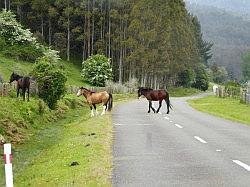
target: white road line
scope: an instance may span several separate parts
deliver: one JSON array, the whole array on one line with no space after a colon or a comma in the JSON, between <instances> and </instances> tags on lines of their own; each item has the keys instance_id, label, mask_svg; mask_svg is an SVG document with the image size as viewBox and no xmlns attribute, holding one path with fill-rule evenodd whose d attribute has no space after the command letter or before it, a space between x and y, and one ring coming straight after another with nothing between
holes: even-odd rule
<instances>
[{"instance_id":1,"label":"white road line","mask_svg":"<svg viewBox=\"0 0 250 187\"><path fill-rule=\"evenodd\" d=\"M183 127L182 126L178 124L174 124L175 126L182 129Z\"/></svg>"},{"instance_id":2,"label":"white road line","mask_svg":"<svg viewBox=\"0 0 250 187\"><path fill-rule=\"evenodd\" d=\"M171 120L167 117L164 117L164 119Z\"/></svg>"},{"instance_id":3,"label":"white road line","mask_svg":"<svg viewBox=\"0 0 250 187\"><path fill-rule=\"evenodd\" d=\"M197 136L195 136L193 137L202 143L206 144L207 142L199 137Z\"/></svg>"},{"instance_id":4,"label":"white road line","mask_svg":"<svg viewBox=\"0 0 250 187\"><path fill-rule=\"evenodd\" d=\"M245 169L250 172L250 166L238 160L234 160L232 161Z\"/></svg>"},{"instance_id":5,"label":"white road line","mask_svg":"<svg viewBox=\"0 0 250 187\"><path fill-rule=\"evenodd\" d=\"M223 150L217 149L216 152L221 152Z\"/></svg>"},{"instance_id":6,"label":"white road line","mask_svg":"<svg viewBox=\"0 0 250 187\"><path fill-rule=\"evenodd\" d=\"M170 123L174 122L170 120Z\"/></svg>"},{"instance_id":7,"label":"white road line","mask_svg":"<svg viewBox=\"0 0 250 187\"><path fill-rule=\"evenodd\" d=\"M115 126L152 126L152 124L126 124L114 123Z\"/></svg>"}]
</instances>

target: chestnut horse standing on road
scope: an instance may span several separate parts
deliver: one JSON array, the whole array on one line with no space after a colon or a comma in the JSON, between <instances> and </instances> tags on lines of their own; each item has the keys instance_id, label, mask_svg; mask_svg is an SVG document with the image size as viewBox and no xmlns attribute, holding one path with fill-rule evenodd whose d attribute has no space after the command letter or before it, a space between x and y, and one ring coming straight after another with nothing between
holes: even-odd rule
<instances>
[{"instance_id":1,"label":"chestnut horse standing on road","mask_svg":"<svg viewBox=\"0 0 250 187\"><path fill-rule=\"evenodd\" d=\"M138 89L138 98L140 98L143 94L146 97L149 102L149 108L148 113L150 113L150 109L151 109L155 112L153 113L158 113L162 105L162 102L164 99L167 105L167 114L169 114L169 108L171 108L172 109L169 98L169 93L165 90L154 90L150 88L144 88L142 87ZM155 110L152 106L152 101L159 101L159 106L157 110Z\"/></svg>"}]
</instances>

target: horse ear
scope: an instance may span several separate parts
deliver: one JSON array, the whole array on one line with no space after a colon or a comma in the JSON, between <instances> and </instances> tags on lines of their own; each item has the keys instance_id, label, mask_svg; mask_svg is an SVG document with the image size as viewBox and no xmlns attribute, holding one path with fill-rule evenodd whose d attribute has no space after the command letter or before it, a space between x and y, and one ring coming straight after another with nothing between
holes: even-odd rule
<instances>
[{"instance_id":1,"label":"horse ear","mask_svg":"<svg viewBox=\"0 0 250 187\"><path fill-rule=\"evenodd\" d=\"M83 89L83 87L80 87L80 89Z\"/></svg>"}]
</instances>

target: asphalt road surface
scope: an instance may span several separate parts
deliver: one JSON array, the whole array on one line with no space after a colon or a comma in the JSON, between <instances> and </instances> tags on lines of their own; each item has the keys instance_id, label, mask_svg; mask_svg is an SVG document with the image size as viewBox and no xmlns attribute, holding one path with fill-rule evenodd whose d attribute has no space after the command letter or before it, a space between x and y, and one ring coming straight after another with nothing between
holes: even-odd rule
<instances>
[{"instance_id":1,"label":"asphalt road surface","mask_svg":"<svg viewBox=\"0 0 250 187\"><path fill-rule=\"evenodd\" d=\"M223 187L250 187L250 126L233 122L206 114L192 109L185 101L193 97L185 98L170 98L173 108L168 116L166 113L166 107L165 102L160 110L161 114L147 113L148 107L148 102L144 99L134 101L117 106L113 112L114 135L113 158L114 169L112 178L113 186L122 186L126 187L133 186L174 186ZM154 103L156 109L159 103Z\"/></svg>"}]
</instances>

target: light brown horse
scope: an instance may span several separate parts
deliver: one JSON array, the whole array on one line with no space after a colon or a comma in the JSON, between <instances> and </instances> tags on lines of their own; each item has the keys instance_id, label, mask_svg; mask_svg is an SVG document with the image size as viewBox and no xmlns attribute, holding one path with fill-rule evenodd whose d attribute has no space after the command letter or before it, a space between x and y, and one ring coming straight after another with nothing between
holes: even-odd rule
<instances>
[{"instance_id":1,"label":"light brown horse","mask_svg":"<svg viewBox=\"0 0 250 187\"><path fill-rule=\"evenodd\" d=\"M91 111L91 116L94 116L93 108L91 107L95 107L94 108L97 116L98 112L96 108L96 104L98 104L102 103L103 105L103 110L101 114L102 115L104 115L106 110L111 111L112 107L113 97L112 99L112 94L111 94L106 91L98 92L94 92L85 88L81 87L78 91L77 96L83 95L86 99L90 107Z\"/></svg>"}]
</instances>

